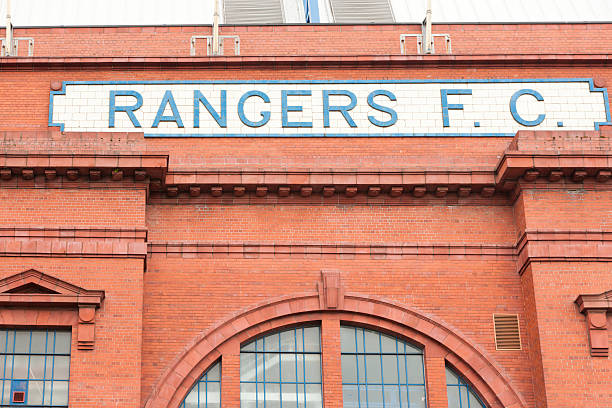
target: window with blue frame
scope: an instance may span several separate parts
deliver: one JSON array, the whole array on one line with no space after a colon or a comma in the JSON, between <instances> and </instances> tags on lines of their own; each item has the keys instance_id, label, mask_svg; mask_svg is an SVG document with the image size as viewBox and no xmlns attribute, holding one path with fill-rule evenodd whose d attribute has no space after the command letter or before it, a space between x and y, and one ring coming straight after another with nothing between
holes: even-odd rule
<instances>
[{"instance_id":1,"label":"window with blue frame","mask_svg":"<svg viewBox=\"0 0 612 408\"><path fill-rule=\"evenodd\" d=\"M240 361L241 408L322 408L321 352L320 327L298 327L270 334L250 342L241 347Z\"/></svg>"},{"instance_id":2,"label":"window with blue frame","mask_svg":"<svg viewBox=\"0 0 612 408\"><path fill-rule=\"evenodd\" d=\"M305 23L319 23L320 21L318 5L318 0L303 0L305 15Z\"/></svg>"},{"instance_id":3,"label":"window with blue frame","mask_svg":"<svg viewBox=\"0 0 612 408\"><path fill-rule=\"evenodd\" d=\"M342 369L343 403L344 408L426 408L426 402L423 353L421 349L393 336L367 329L349 326L341 326L341 363Z\"/></svg>"},{"instance_id":4,"label":"window with blue frame","mask_svg":"<svg viewBox=\"0 0 612 408\"><path fill-rule=\"evenodd\" d=\"M450 408L486 408L485 404L480 399L473 390L471 386L450 368L446 366L446 380L447 384L448 406Z\"/></svg>"},{"instance_id":5,"label":"window with blue frame","mask_svg":"<svg viewBox=\"0 0 612 408\"><path fill-rule=\"evenodd\" d=\"M0 407L68 407L69 371L70 365L71 335L70 331L41 330L0 330L0 364L2 393L0 399Z\"/></svg>"},{"instance_id":6,"label":"window with blue frame","mask_svg":"<svg viewBox=\"0 0 612 408\"><path fill-rule=\"evenodd\" d=\"M221 382L221 363L217 362L210 367L192 388L179 408L220 408L221 390L220 392Z\"/></svg>"}]
</instances>

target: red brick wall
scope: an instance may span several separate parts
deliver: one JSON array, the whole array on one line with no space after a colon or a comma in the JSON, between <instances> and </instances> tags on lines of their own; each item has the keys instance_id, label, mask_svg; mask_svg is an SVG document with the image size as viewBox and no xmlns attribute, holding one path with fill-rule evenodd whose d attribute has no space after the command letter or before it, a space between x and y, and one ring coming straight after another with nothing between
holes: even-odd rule
<instances>
[{"instance_id":1,"label":"red brick wall","mask_svg":"<svg viewBox=\"0 0 612 408\"><path fill-rule=\"evenodd\" d=\"M220 35L238 35L240 39L240 55L379 55L400 54L400 34L421 33L420 25L290 25L286 26L221 26ZM211 26L193 27L174 27L17 28L14 33L15 37L34 37L34 56L189 56L191 35L211 35ZM498 25L494 24L470 25L433 24L433 34L450 34L453 54L575 53L608 53L612 49L608 40L612 32L612 24L538 24ZM416 39L407 39L406 47L409 53L416 53ZM233 42L225 41L225 55L234 55ZM206 55L204 40L197 42L197 55ZM20 43L20 55L27 55L26 43ZM437 53L445 53L442 44L436 44Z\"/></svg>"}]
</instances>

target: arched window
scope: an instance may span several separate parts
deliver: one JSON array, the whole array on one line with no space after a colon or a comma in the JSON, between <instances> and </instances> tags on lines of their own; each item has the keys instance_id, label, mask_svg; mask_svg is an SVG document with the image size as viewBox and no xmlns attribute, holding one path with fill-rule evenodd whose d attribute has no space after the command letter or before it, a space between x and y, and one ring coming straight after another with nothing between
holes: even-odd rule
<instances>
[{"instance_id":1,"label":"arched window","mask_svg":"<svg viewBox=\"0 0 612 408\"><path fill-rule=\"evenodd\" d=\"M221 363L217 362L211 366L192 388L180 407L181 408L220 408L220 381Z\"/></svg>"},{"instance_id":2,"label":"arched window","mask_svg":"<svg viewBox=\"0 0 612 408\"><path fill-rule=\"evenodd\" d=\"M322 408L321 352L320 327L299 327L270 334L250 342L241 347L240 362L241 408Z\"/></svg>"},{"instance_id":3,"label":"arched window","mask_svg":"<svg viewBox=\"0 0 612 408\"><path fill-rule=\"evenodd\" d=\"M423 353L421 349L411 345L402 340L379 332L352 326L341 326L341 359L344 408L426 408Z\"/></svg>"},{"instance_id":4,"label":"arched window","mask_svg":"<svg viewBox=\"0 0 612 408\"><path fill-rule=\"evenodd\" d=\"M446 367L446 380L447 384L448 406L450 408L486 408L486 407L477 396L469 385L461 377L448 367Z\"/></svg>"}]
</instances>

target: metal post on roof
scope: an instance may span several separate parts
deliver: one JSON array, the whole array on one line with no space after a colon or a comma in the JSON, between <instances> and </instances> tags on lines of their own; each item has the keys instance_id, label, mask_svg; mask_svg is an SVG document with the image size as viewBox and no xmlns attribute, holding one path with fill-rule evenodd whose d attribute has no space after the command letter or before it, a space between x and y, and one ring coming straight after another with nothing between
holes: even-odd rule
<instances>
[{"instance_id":1,"label":"metal post on roof","mask_svg":"<svg viewBox=\"0 0 612 408\"><path fill-rule=\"evenodd\" d=\"M423 53L428 54L433 53L433 47L432 24L432 11L431 0L427 0L427 7L426 16L422 24L423 38L424 39L423 44Z\"/></svg>"},{"instance_id":2,"label":"metal post on roof","mask_svg":"<svg viewBox=\"0 0 612 408\"><path fill-rule=\"evenodd\" d=\"M13 26L11 20L11 0L7 0L6 28L5 29L5 40L2 46L2 56L9 56L13 55Z\"/></svg>"},{"instance_id":3,"label":"metal post on roof","mask_svg":"<svg viewBox=\"0 0 612 408\"><path fill-rule=\"evenodd\" d=\"M212 42L213 40L212 49L212 55L220 55L220 49L219 26L219 0L215 0L214 16L213 23L213 35Z\"/></svg>"}]
</instances>

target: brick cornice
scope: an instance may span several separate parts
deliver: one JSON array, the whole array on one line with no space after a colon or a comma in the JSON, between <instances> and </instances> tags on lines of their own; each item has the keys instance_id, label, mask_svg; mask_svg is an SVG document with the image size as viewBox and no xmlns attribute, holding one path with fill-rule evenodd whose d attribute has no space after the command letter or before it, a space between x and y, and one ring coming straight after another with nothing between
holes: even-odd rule
<instances>
[{"instance_id":1,"label":"brick cornice","mask_svg":"<svg viewBox=\"0 0 612 408\"><path fill-rule=\"evenodd\" d=\"M0 57L0 71L19 70L54 70L95 68L126 69L172 69L250 67L261 68L282 66L303 69L334 66L358 68L424 66L493 65L503 66L522 65L553 65L608 64L612 58L611 54L588 53L547 54L542 53L518 54L443 54L422 55L418 54L408 55L344 55L324 56L320 55L300 56L266 56L162 57Z\"/></svg>"}]
</instances>

